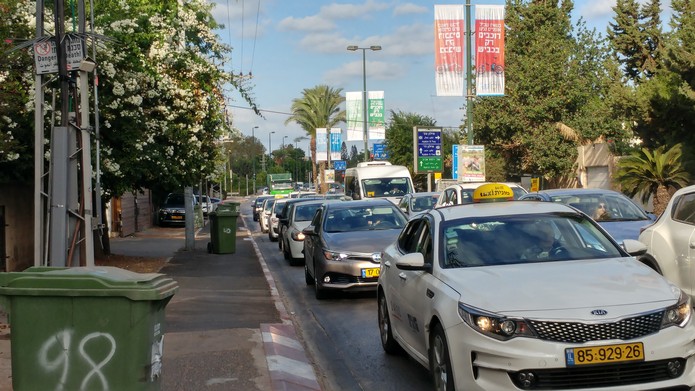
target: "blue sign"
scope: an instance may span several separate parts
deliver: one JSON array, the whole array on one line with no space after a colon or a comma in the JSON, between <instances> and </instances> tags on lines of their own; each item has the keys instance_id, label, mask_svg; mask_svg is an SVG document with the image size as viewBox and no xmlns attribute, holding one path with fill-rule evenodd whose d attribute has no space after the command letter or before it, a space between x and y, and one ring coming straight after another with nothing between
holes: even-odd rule
<instances>
[{"instance_id":1,"label":"blue sign","mask_svg":"<svg viewBox=\"0 0 695 391\"><path fill-rule=\"evenodd\" d=\"M342 160L335 160L337 161L333 161L333 166L334 170L339 171L345 171L347 167L346 161Z\"/></svg>"},{"instance_id":2,"label":"blue sign","mask_svg":"<svg viewBox=\"0 0 695 391\"><path fill-rule=\"evenodd\" d=\"M441 145L421 144L418 148L418 157L434 157L441 156Z\"/></svg>"},{"instance_id":3,"label":"blue sign","mask_svg":"<svg viewBox=\"0 0 695 391\"><path fill-rule=\"evenodd\" d=\"M452 155L453 159L452 164L453 165L452 170L452 179L458 179L458 155L459 145L457 144L453 144L452 149Z\"/></svg>"},{"instance_id":4,"label":"blue sign","mask_svg":"<svg viewBox=\"0 0 695 391\"><path fill-rule=\"evenodd\" d=\"M374 143L373 146L373 150L374 160L385 160L389 158L388 152L387 152L386 148L386 144L382 143Z\"/></svg>"},{"instance_id":5,"label":"blue sign","mask_svg":"<svg viewBox=\"0 0 695 391\"><path fill-rule=\"evenodd\" d=\"M418 131L418 144L421 145L428 144L437 145L441 145L441 131Z\"/></svg>"},{"instance_id":6,"label":"blue sign","mask_svg":"<svg viewBox=\"0 0 695 391\"><path fill-rule=\"evenodd\" d=\"M341 152L342 144L342 133L335 133L331 132L330 137L331 142L331 146L330 148L331 152Z\"/></svg>"}]
</instances>

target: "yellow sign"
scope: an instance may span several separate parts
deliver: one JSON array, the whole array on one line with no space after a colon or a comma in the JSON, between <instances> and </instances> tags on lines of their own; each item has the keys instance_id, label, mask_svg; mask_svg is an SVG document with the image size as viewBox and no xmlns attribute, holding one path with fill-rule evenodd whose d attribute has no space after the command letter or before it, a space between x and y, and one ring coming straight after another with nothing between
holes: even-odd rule
<instances>
[{"instance_id":1,"label":"yellow sign","mask_svg":"<svg viewBox=\"0 0 695 391\"><path fill-rule=\"evenodd\" d=\"M531 184L530 191L533 192L538 192L539 190L539 186L540 178L532 178L531 180Z\"/></svg>"},{"instance_id":2,"label":"yellow sign","mask_svg":"<svg viewBox=\"0 0 695 391\"><path fill-rule=\"evenodd\" d=\"M513 200L514 198L514 193L510 187L501 183L491 183L489 184L481 185L474 190L473 195L473 202L493 202Z\"/></svg>"},{"instance_id":3,"label":"yellow sign","mask_svg":"<svg viewBox=\"0 0 695 391\"><path fill-rule=\"evenodd\" d=\"M434 175L434 179L435 181L438 180L442 179L442 173L440 172L435 172Z\"/></svg>"}]
</instances>

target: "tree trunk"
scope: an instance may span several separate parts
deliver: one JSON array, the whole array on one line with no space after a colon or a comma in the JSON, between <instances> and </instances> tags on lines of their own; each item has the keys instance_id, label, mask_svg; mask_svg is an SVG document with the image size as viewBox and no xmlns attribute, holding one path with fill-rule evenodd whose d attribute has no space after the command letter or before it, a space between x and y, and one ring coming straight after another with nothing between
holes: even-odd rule
<instances>
[{"instance_id":1,"label":"tree trunk","mask_svg":"<svg viewBox=\"0 0 695 391\"><path fill-rule=\"evenodd\" d=\"M316 168L316 138L315 134L311 136L310 145L311 163L312 169L312 173L313 177L312 178L314 185L315 189L318 189L317 166Z\"/></svg>"},{"instance_id":2,"label":"tree trunk","mask_svg":"<svg viewBox=\"0 0 695 391\"><path fill-rule=\"evenodd\" d=\"M659 185L653 199L653 204L654 208L653 212L656 216L660 216L664 211L669 201L671 196L669 192L667 187L663 185Z\"/></svg>"}]
</instances>

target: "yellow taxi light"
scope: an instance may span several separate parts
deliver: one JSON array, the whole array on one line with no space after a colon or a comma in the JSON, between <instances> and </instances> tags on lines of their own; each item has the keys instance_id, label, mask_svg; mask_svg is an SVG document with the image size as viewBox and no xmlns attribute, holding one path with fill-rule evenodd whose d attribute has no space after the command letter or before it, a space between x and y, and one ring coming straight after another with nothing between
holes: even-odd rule
<instances>
[{"instance_id":1,"label":"yellow taxi light","mask_svg":"<svg viewBox=\"0 0 695 391\"><path fill-rule=\"evenodd\" d=\"M476 188L473 193L473 201L477 203L480 202L497 202L514 200L514 194L511 188L507 185L500 183L491 183L482 185Z\"/></svg>"}]
</instances>

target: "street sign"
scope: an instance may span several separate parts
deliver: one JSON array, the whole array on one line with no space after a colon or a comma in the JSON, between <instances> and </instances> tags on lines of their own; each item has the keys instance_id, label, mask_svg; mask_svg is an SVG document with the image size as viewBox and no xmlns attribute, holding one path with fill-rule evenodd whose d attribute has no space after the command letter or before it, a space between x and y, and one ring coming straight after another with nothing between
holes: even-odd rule
<instances>
[{"instance_id":1,"label":"street sign","mask_svg":"<svg viewBox=\"0 0 695 391\"><path fill-rule=\"evenodd\" d=\"M333 161L333 166L334 170L339 171L343 171L347 169L346 161L342 160L335 160L337 161Z\"/></svg>"},{"instance_id":2,"label":"street sign","mask_svg":"<svg viewBox=\"0 0 695 391\"><path fill-rule=\"evenodd\" d=\"M34 44L34 56L36 68L36 74L58 73L58 59L56 47L54 38L48 41L39 42ZM73 40L67 42L67 70L69 71L79 69L80 64L84 57L82 50L82 40Z\"/></svg>"},{"instance_id":3,"label":"street sign","mask_svg":"<svg viewBox=\"0 0 695 391\"><path fill-rule=\"evenodd\" d=\"M373 147L374 160L386 160L389 158L388 153L386 149L386 144L382 143L375 143L374 142Z\"/></svg>"},{"instance_id":4,"label":"street sign","mask_svg":"<svg viewBox=\"0 0 695 391\"><path fill-rule=\"evenodd\" d=\"M452 144L452 156L453 160L452 165L452 179L458 179L458 152L459 146L458 144L454 144L453 146Z\"/></svg>"},{"instance_id":5,"label":"street sign","mask_svg":"<svg viewBox=\"0 0 695 391\"><path fill-rule=\"evenodd\" d=\"M415 173L427 173L440 172L443 170L442 147L442 127L419 127L415 126L413 130L414 154L414 165Z\"/></svg>"}]
</instances>

